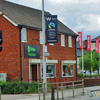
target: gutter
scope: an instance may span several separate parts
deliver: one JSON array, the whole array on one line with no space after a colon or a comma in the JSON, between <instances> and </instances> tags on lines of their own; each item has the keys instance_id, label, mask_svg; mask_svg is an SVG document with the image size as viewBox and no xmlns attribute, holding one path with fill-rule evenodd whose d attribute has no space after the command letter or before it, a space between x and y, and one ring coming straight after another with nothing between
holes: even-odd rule
<instances>
[{"instance_id":1,"label":"gutter","mask_svg":"<svg viewBox=\"0 0 100 100\"><path fill-rule=\"evenodd\" d=\"M20 28L20 58L21 70L21 81L23 81L23 63L22 50L22 34L21 36L22 25Z\"/></svg>"}]
</instances>

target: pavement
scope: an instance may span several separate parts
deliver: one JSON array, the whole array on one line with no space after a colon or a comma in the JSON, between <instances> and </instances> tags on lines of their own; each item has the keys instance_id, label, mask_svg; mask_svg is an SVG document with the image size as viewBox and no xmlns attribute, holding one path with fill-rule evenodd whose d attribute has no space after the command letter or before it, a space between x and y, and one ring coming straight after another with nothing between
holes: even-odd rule
<instances>
[{"instance_id":1,"label":"pavement","mask_svg":"<svg viewBox=\"0 0 100 100\"><path fill-rule=\"evenodd\" d=\"M1 95L1 100L39 100L39 98L38 94L20 94L16 95ZM86 100L84 99L92 97L92 92L95 91L100 91L100 86L91 86L93 87L88 87L84 88L84 96L80 95L76 96L73 98L74 97L69 97L62 100ZM69 90L68 93L66 95L68 94L69 96L70 92ZM80 92L78 89L76 92ZM51 96L50 92L49 95L50 96ZM47 99L47 100L51 100L49 99L51 98ZM42 98L41 100L43 100ZM72 92L72 91L71 90L71 92ZM95 100L95 99L94 98L94 100Z\"/></svg>"}]
</instances>

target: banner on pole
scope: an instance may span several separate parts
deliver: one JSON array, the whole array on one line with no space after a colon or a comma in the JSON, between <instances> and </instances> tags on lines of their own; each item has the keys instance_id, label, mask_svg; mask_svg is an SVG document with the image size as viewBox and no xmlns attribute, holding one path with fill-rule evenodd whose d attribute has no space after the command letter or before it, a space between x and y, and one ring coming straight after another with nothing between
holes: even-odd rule
<instances>
[{"instance_id":1,"label":"banner on pole","mask_svg":"<svg viewBox=\"0 0 100 100\"><path fill-rule=\"evenodd\" d=\"M91 36L89 35L87 35L87 51L91 51Z\"/></svg>"},{"instance_id":2,"label":"banner on pole","mask_svg":"<svg viewBox=\"0 0 100 100\"><path fill-rule=\"evenodd\" d=\"M78 36L79 35L78 37L79 47L81 50L83 48L82 43L82 32L78 32Z\"/></svg>"},{"instance_id":3,"label":"banner on pole","mask_svg":"<svg viewBox=\"0 0 100 100\"><path fill-rule=\"evenodd\" d=\"M57 15L50 15L46 16L46 31L47 43L57 43L58 41L57 27Z\"/></svg>"},{"instance_id":4,"label":"banner on pole","mask_svg":"<svg viewBox=\"0 0 100 100\"><path fill-rule=\"evenodd\" d=\"M99 53L99 39L96 39L95 51L97 53Z\"/></svg>"}]
</instances>

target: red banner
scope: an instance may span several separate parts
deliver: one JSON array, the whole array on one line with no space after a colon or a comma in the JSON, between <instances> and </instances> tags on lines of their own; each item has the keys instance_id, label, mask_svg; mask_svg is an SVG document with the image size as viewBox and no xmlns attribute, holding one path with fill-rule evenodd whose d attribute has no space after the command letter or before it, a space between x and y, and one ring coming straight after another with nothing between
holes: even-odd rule
<instances>
[{"instance_id":1,"label":"red banner","mask_svg":"<svg viewBox=\"0 0 100 100\"><path fill-rule=\"evenodd\" d=\"M78 32L78 36L79 35L78 37L79 47L81 50L83 48L82 43L82 32Z\"/></svg>"},{"instance_id":2,"label":"red banner","mask_svg":"<svg viewBox=\"0 0 100 100\"><path fill-rule=\"evenodd\" d=\"M87 35L87 51L91 51L91 36L89 35Z\"/></svg>"},{"instance_id":3,"label":"red banner","mask_svg":"<svg viewBox=\"0 0 100 100\"><path fill-rule=\"evenodd\" d=\"M95 52L98 53L99 53L99 39L96 39L96 46L95 44L96 47Z\"/></svg>"}]
</instances>

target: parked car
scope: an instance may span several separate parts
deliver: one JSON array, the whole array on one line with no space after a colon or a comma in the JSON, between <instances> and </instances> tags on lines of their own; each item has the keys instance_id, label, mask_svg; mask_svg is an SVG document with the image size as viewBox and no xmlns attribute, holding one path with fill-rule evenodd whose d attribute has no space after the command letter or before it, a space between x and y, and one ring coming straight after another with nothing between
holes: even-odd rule
<instances>
[{"instance_id":1,"label":"parked car","mask_svg":"<svg viewBox=\"0 0 100 100\"><path fill-rule=\"evenodd\" d=\"M90 75L90 72L88 71L81 71L79 72L85 75Z\"/></svg>"}]
</instances>

